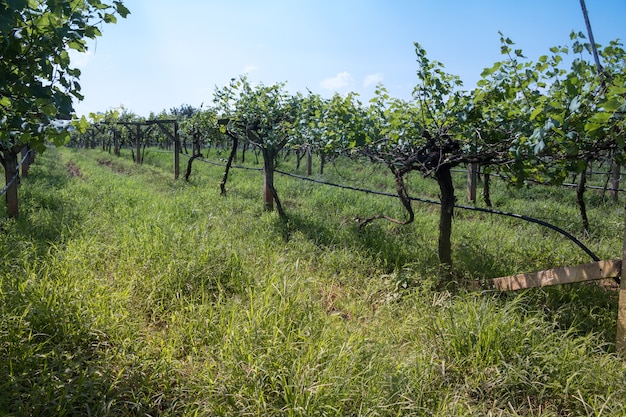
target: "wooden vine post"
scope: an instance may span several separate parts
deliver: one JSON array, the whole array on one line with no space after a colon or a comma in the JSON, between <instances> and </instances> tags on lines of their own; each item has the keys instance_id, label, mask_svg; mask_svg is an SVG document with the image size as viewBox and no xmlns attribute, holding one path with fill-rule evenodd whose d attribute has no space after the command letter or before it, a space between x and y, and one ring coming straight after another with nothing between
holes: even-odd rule
<instances>
[{"instance_id":1,"label":"wooden vine post","mask_svg":"<svg viewBox=\"0 0 626 417\"><path fill-rule=\"evenodd\" d=\"M274 174L274 153L264 149L263 151L264 167L263 195L264 210L268 211L273 211L274 207L274 196L273 192Z\"/></svg>"},{"instance_id":2,"label":"wooden vine post","mask_svg":"<svg viewBox=\"0 0 626 417\"><path fill-rule=\"evenodd\" d=\"M136 157L135 161L137 164L141 164L141 126L140 122L135 124L136 130L135 134L136 144Z\"/></svg>"},{"instance_id":3,"label":"wooden vine post","mask_svg":"<svg viewBox=\"0 0 626 417\"><path fill-rule=\"evenodd\" d=\"M467 200L472 203L476 203L477 186L478 172L478 164L474 163L470 163L467 167L468 171L467 176Z\"/></svg>"},{"instance_id":4,"label":"wooden vine post","mask_svg":"<svg viewBox=\"0 0 626 417\"><path fill-rule=\"evenodd\" d=\"M22 164L21 170L21 174L23 178L27 178L28 177L31 160L29 152L31 152L28 145L24 145L21 150L21 155L23 163Z\"/></svg>"},{"instance_id":5,"label":"wooden vine post","mask_svg":"<svg viewBox=\"0 0 626 417\"><path fill-rule=\"evenodd\" d=\"M610 195L613 201L617 201L618 199L619 192L618 190L620 186L621 167L619 163L613 158L611 169L611 188Z\"/></svg>"},{"instance_id":6,"label":"wooden vine post","mask_svg":"<svg viewBox=\"0 0 626 417\"><path fill-rule=\"evenodd\" d=\"M114 128L113 131L113 137L114 151L114 155L119 157L120 155L120 151L119 140L120 132L118 129Z\"/></svg>"},{"instance_id":7,"label":"wooden vine post","mask_svg":"<svg viewBox=\"0 0 626 417\"><path fill-rule=\"evenodd\" d=\"M311 177L312 173L312 152L311 145L309 144L306 149L306 175Z\"/></svg>"},{"instance_id":8,"label":"wooden vine post","mask_svg":"<svg viewBox=\"0 0 626 417\"><path fill-rule=\"evenodd\" d=\"M622 257L621 274L619 293L617 326L616 347L616 351L622 354L626 354L626 223L625 221L624 232L624 236ZM626 209L625 211L625 220L626 218Z\"/></svg>"},{"instance_id":9,"label":"wooden vine post","mask_svg":"<svg viewBox=\"0 0 626 417\"><path fill-rule=\"evenodd\" d=\"M8 217L17 217L19 212L18 207L18 181L13 180L18 171L17 165L17 152L13 149L7 150L4 155L4 167L6 184L11 183L5 194L7 211Z\"/></svg>"},{"instance_id":10,"label":"wooden vine post","mask_svg":"<svg viewBox=\"0 0 626 417\"><path fill-rule=\"evenodd\" d=\"M174 120L174 178L177 179L179 178L180 170L180 139L178 126L178 122Z\"/></svg>"}]
</instances>

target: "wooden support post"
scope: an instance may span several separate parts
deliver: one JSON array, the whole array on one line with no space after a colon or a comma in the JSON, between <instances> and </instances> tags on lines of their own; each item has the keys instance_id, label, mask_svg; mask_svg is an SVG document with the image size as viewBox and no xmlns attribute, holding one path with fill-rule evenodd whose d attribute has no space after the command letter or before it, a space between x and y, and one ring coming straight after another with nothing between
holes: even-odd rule
<instances>
[{"instance_id":1,"label":"wooden support post","mask_svg":"<svg viewBox=\"0 0 626 417\"><path fill-rule=\"evenodd\" d=\"M142 163L141 162L141 126L138 122L135 126L136 126L136 158L135 162L138 164Z\"/></svg>"},{"instance_id":2,"label":"wooden support post","mask_svg":"<svg viewBox=\"0 0 626 417\"><path fill-rule=\"evenodd\" d=\"M306 151L306 175L311 177L312 173L312 152L311 145L308 145Z\"/></svg>"},{"instance_id":3,"label":"wooden support post","mask_svg":"<svg viewBox=\"0 0 626 417\"><path fill-rule=\"evenodd\" d=\"M18 207L18 180L13 178L18 174L17 165L17 152L12 149L4 152L4 167L6 184L12 183L7 190L5 195L6 201L7 213L9 217L17 217L19 212Z\"/></svg>"},{"instance_id":4,"label":"wooden support post","mask_svg":"<svg viewBox=\"0 0 626 417\"><path fill-rule=\"evenodd\" d=\"M24 161L21 168L22 176L23 178L27 178L28 176L30 165L29 149L28 145L24 145L21 150L21 156L23 161Z\"/></svg>"},{"instance_id":5,"label":"wooden support post","mask_svg":"<svg viewBox=\"0 0 626 417\"><path fill-rule=\"evenodd\" d=\"M611 165L612 171L611 169L612 175L611 188L610 195L613 201L617 201L619 193L618 190L620 186L621 167L617 161L614 158Z\"/></svg>"},{"instance_id":6,"label":"wooden support post","mask_svg":"<svg viewBox=\"0 0 626 417\"><path fill-rule=\"evenodd\" d=\"M274 207L274 197L273 193L274 181L274 171L275 167L274 162L275 154L263 148L264 175L263 188L263 197L264 209L267 211L273 211Z\"/></svg>"},{"instance_id":7,"label":"wooden support post","mask_svg":"<svg viewBox=\"0 0 626 417\"><path fill-rule=\"evenodd\" d=\"M467 200L472 203L476 203L477 176L478 170L478 164L470 163L467 168L468 168L467 183Z\"/></svg>"},{"instance_id":8,"label":"wooden support post","mask_svg":"<svg viewBox=\"0 0 626 417\"><path fill-rule=\"evenodd\" d=\"M626 354L626 225L625 223L622 260L618 307L617 328L616 347L616 351L622 354Z\"/></svg>"},{"instance_id":9,"label":"wooden support post","mask_svg":"<svg viewBox=\"0 0 626 417\"><path fill-rule=\"evenodd\" d=\"M119 138L120 132L116 129L114 129L113 132L114 151L114 155L119 157L120 155Z\"/></svg>"},{"instance_id":10,"label":"wooden support post","mask_svg":"<svg viewBox=\"0 0 626 417\"><path fill-rule=\"evenodd\" d=\"M178 128L178 123L177 120L174 124L174 178L177 179L179 178L180 170L180 138Z\"/></svg>"}]
</instances>

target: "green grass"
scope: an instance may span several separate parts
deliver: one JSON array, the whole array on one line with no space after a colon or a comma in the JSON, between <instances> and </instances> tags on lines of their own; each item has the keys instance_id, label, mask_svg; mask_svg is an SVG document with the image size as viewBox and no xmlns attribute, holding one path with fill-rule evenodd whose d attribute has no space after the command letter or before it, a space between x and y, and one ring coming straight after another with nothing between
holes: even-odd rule
<instances>
[{"instance_id":1,"label":"green grass","mask_svg":"<svg viewBox=\"0 0 626 417\"><path fill-rule=\"evenodd\" d=\"M416 222L406 227L378 221L361 230L354 218L384 213L403 219L402 207L396 199L359 193L277 176L275 185L288 213L288 221L262 210L260 172L234 169L227 185L227 197L218 196L222 168L196 161L190 183L173 179L171 155L149 151L142 167L103 152L52 148L38 158L20 189L20 218L0 220L0 415L198 416L203 415L437 416L478 415L505 416L620 416L626 413L625 365L614 352L617 294L600 286L583 284L506 294L477 291L472 283L498 276L590 261L585 253L552 231L517 220L458 210L453 227L455 274L466 286L456 293L436 291L438 208L415 202ZM588 194L592 234L584 236L571 190L548 188L511 189L495 181L491 195L497 208L547 219L579 236L602 258L621 257L623 207ZM393 193L393 181L383 168L339 159L320 179ZM410 177L411 195L438 198L434 180ZM459 174L455 183L462 203L464 180ZM280 169L293 170L293 159L281 162ZM245 164L255 167L252 153Z\"/></svg>"}]
</instances>

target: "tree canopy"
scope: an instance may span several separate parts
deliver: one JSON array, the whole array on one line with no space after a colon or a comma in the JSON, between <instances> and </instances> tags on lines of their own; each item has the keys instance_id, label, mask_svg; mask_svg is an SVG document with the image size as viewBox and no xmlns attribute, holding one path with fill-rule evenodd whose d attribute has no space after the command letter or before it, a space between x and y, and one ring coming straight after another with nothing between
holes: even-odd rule
<instances>
[{"instance_id":1,"label":"tree canopy","mask_svg":"<svg viewBox=\"0 0 626 417\"><path fill-rule=\"evenodd\" d=\"M52 139L58 144L68 140L67 121L73 117L73 99L82 99L79 82L80 70L71 66L69 49L83 52L87 51L87 40L101 36L100 26L105 23L116 23L117 16L126 17L130 12L119 0L108 3L96 0L1 0L0 5L0 148L4 151L23 144L42 149L46 139Z\"/></svg>"}]
</instances>

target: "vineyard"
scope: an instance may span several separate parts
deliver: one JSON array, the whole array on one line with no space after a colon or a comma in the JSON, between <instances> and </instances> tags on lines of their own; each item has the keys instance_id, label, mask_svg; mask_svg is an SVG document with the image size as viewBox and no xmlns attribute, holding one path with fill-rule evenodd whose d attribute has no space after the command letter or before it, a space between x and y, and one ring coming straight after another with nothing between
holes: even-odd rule
<instances>
[{"instance_id":1,"label":"vineyard","mask_svg":"<svg viewBox=\"0 0 626 417\"><path fill-rule=\"evenodd\" d=\"M617 293L609 287L582 284L534 290L517 294L472 290L470 284L501 275L589 261L587 254L549 229L510 218L457 210L452 237L455 274L466 290L440 291L437 247L438 213L436 206L415 202L415 221L408 225L377 221L360 228L357 217L382 212L401 217L403 209L397 198L338 188L281 175L275 177L288 218L266 211L261 203L262 161L251 154L233 165L226 196L219 195L224 167L197 160L188 182L172 178L172 153L146 148L141 165L132 160L132 150L121 148L119 157L102 150L51 149L38 157L22 187L21 216L2 221L2 341L1 411L8 414L183 415L386 415L409 414L454 415L620 415L624 414L623 361L614 351ZM494 180L491 204L502 210L532 214L572 231L583 231L572 189L540 186L518 189ZM584 240L602 259L619 257L622 245L623 207L598 191L588 196L589 219L594 231ZM323 180L393 193L396 179L382 166L343 157L327 165ZM411 175L406 187L435 200L439 191L435 181ZM279 159L279 171L298 172L296 155ZM204 151L206 161L219 161L228 151ZM466 183L466 173L452 172L455 187Z\"/></svg>"},{"instance_id":2,"label":"vineyard","mask_svg":"<svg viewBox=\"0 0 626 417\"><path fill-rule=\"evenodd\" d=\"M625 364L626 282L620 279L626 237L622 175L625 155L626 55L619 40L602 48L573 31L569 46L556 46L532 61L505 34L500 36L502 60L485 68L475 89L469 90L415 42L417 77L411 100L392 98L382 83L366 104L354 93L326 98L312 92L291 94L286 83L254 84L243 75L216 89L209 103L200 108L184 105L144 118L123 107L72 120L72 97L80 99L79 71L70 68L67 48L85 51L85 39L100 36L99 27L129 13L122 3L105 4L95 0L78 7L53 7L28 1L22 8L0 4L7 17L0 24L7 58L0 65L0 157L7 183L0 192L7 204L0 209L0 415L256 415L393 416L402 415L579 416L626 416ZM563 266L569 284L514 292L494 290L494 278L551 269ZM599 261L603 280L573 284L574 266Z\"/></svg>"}]
</instances>

